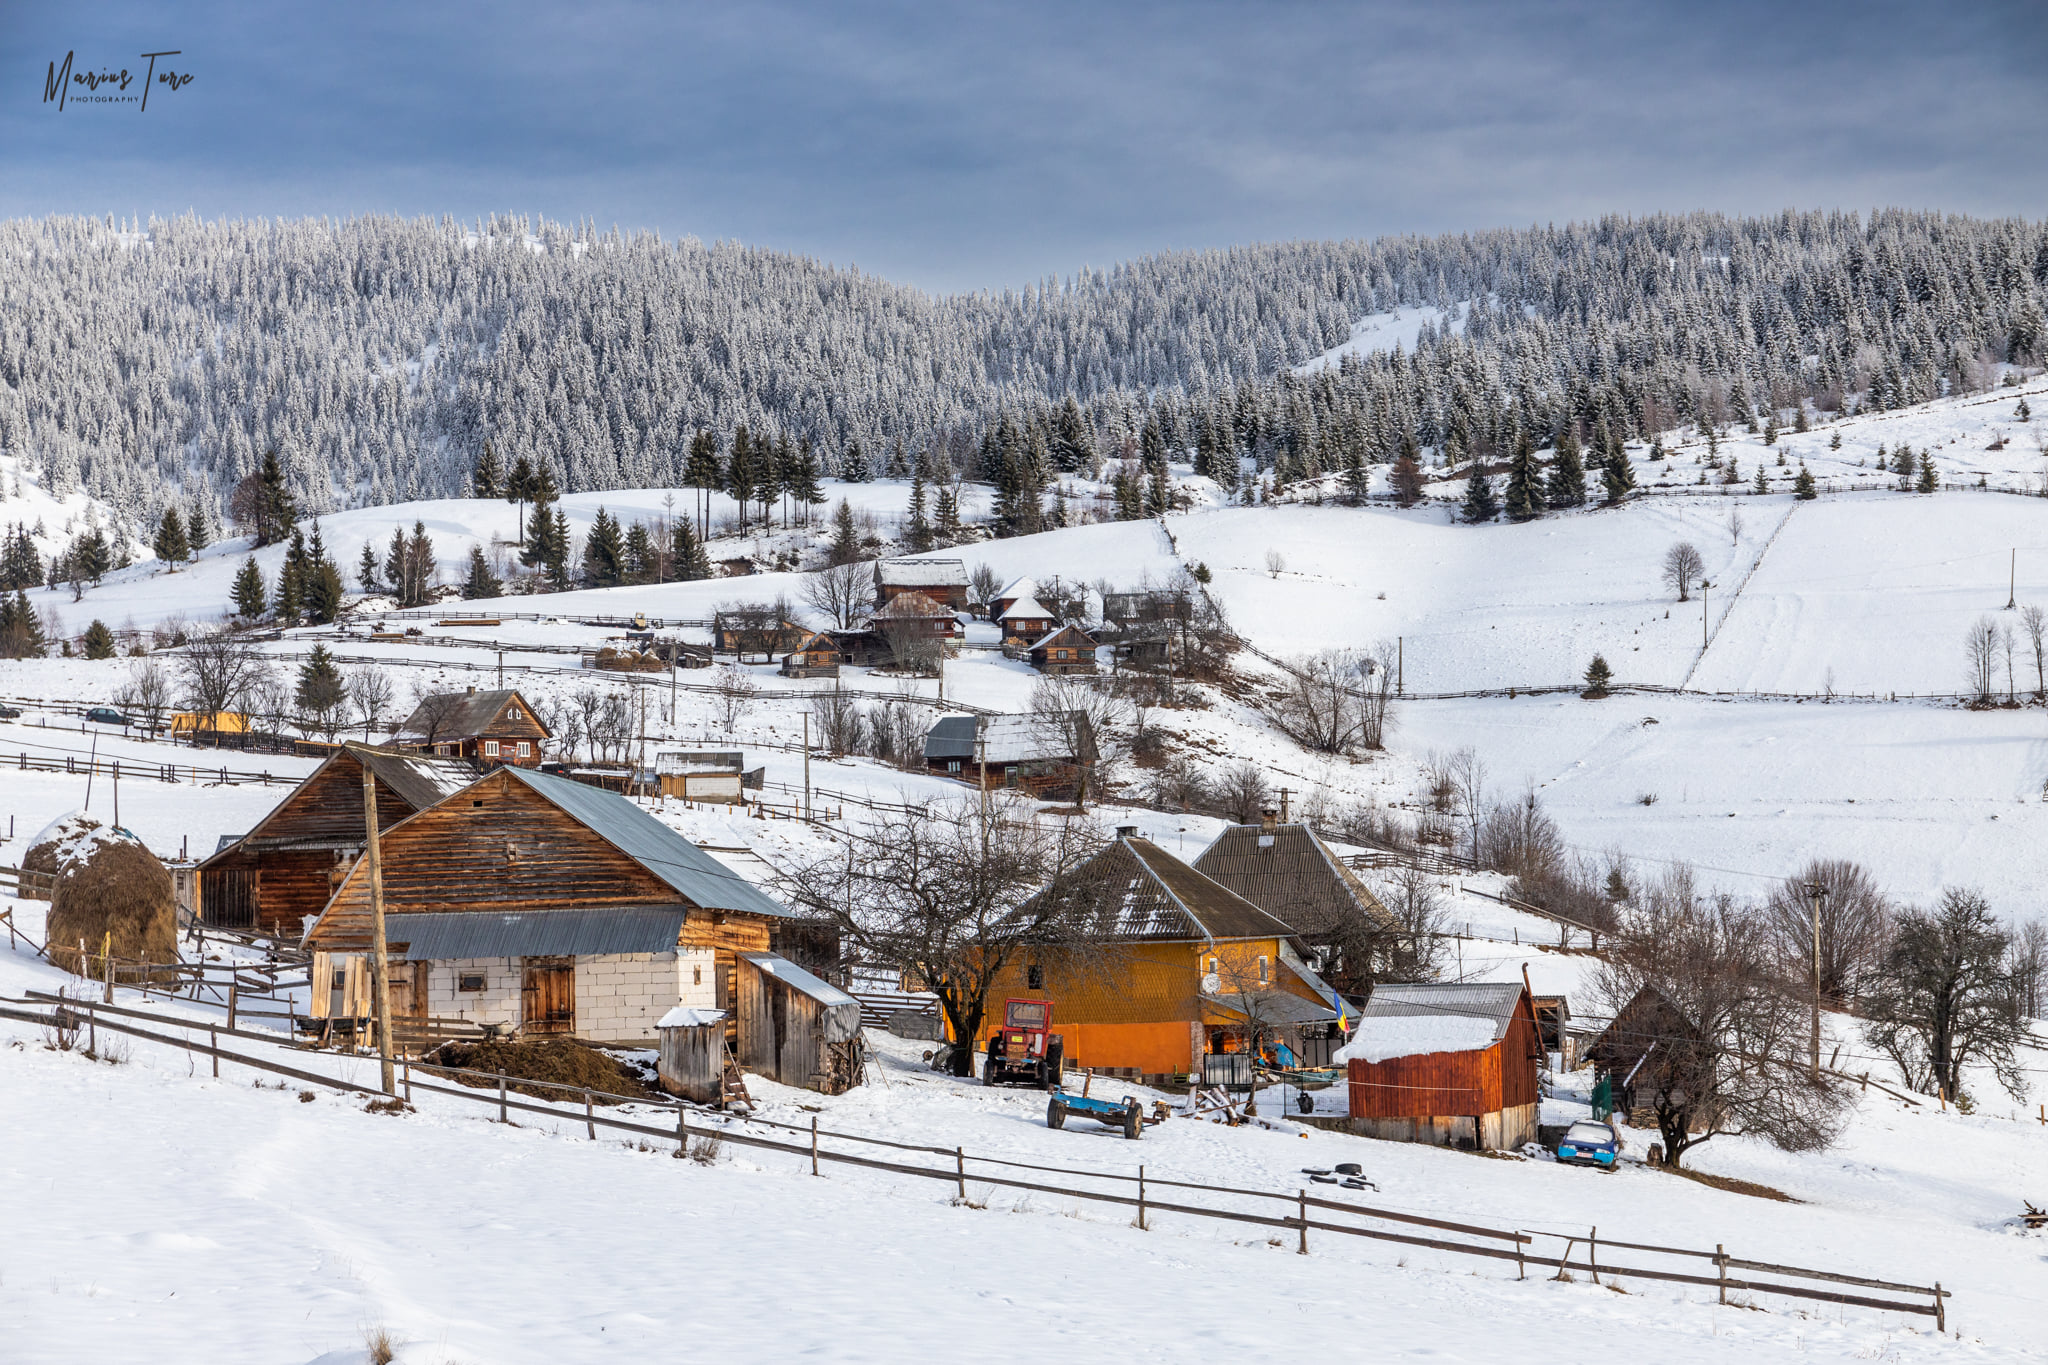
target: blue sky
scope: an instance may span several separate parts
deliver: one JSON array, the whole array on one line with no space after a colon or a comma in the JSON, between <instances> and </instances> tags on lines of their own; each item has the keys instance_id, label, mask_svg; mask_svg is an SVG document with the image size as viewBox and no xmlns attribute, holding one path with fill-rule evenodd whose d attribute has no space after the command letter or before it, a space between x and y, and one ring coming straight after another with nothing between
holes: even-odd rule
<instances>
[{"instance_id":1,"label":"blue sky","mask_svg":"<svg viewBox=\"0 0 2048 1365\"><path fill-rule=\"evenodd\" d=\"M243 216L518 212L786 248L935 290L1001 288L1155 251L1267 240L1450 231L1659 210L1901 206L1994 215L2048 213L2048 172L2037 149L2048 103L2048 6L1993 1L1966 6L1816 3L1063 4L524 4L50 4L0 3L0 213ZM149 107L45 104L47 65L75 51L74 70L146 66L140 53L171 49L191 85L152 92Z\"/></svg>"}]
</instances>

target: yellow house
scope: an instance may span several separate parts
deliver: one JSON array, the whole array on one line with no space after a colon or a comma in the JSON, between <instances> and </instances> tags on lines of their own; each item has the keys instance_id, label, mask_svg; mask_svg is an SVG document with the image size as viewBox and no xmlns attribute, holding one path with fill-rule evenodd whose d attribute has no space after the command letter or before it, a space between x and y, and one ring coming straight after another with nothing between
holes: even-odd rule
<instances>
[{"instance_id":1,"label":"yellow house","mask_svg":"<svg viewBox=\"0 0 2048 1365\"><path fill-rule=\"evenodd\" d=\"M1336 1020L1329 993L1301 958L1292 928L1125 827L1112 844L1057 886L1040 893L1020 913L1049 913L1076 927L1076 942L1051 942L1016 953L990 990L990 1016L1000 1019L1004 999L1050 999L1053 1003L1052 1031L1063 1037L1065 1064L1163 1079L1201 1071L1203 1055L1240 1050L1252 1022L1267 1034Z\"/></svg>"},{"instance_id":2,"label":"yellow house","mask_svg":"<svg viewBox=\"0 0 2048 1365\"><path fill-rule=\"evenodd\" d=\"M248 731L248 717L242 713L223 711L214 713L181 712L173 714L170 720L170 733L174 736L201 733L228 734L242 734Z\"/></svg>"}]
</instances>

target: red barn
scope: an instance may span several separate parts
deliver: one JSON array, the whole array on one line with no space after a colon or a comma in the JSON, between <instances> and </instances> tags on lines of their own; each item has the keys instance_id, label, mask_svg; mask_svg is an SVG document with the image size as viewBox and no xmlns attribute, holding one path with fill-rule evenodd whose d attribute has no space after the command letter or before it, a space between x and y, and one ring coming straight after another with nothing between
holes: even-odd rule
<instances>
[{"instance_id":1,"label":"red barn","mask_svg":"<svg viewBox=\"0 0 2048 1365\"><path fill-rule=\"evenodd\" d=\"M1351 1038L1335 1058L1347 1067L1352 1131L1372 1138L1509 1151L1537 1138L1539 1099L1538 1077L1544 1054L1532 1000L1522 984L1381 984L1375 988Z\"/></svg>"}]
</instances>

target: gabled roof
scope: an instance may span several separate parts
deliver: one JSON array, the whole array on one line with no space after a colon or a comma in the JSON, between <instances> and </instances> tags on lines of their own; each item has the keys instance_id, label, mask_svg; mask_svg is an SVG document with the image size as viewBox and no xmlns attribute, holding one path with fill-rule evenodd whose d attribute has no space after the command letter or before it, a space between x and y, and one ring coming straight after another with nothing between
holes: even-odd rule
<instances>
[{"instance_id":1,"label":"gabled roof","mask_svg":"<svg viewBox=\"0 0 2048 1365\"><path fill-rule=\"evenodd\" d=\"M201 862L202 866L239 845L276 848L300 841L266 838L265 831L275 819L291 810L299 792L310 790L311 777L348 758L371 770L375 777L404 803L407 815L429 808L478 780L477 772L466 761L434 758L410 752L374 747L350 741L329 754L308 778L242 836L225 837L214 852ZM366 833L359 807L351 842L361 842ZM394 822L398 811L380 811L380 829ZM333 846L333 839L313 839L318 846Z\"/></svg>"},{"instance_id":2,"label":"gabled roof","mask_svg":"<svg viewBox=\"0 0 2048 1365\"><path fill-rule=\"evenodd\" d=\"M1057 614L1043 605L1033 596L1026 596L1021 598L999 616L998 620L1023 619L1057 619Z\"/></svg>"},{"instance_id":3,"label":"gabled roof","mask_svg":"<svg viewBox=\"0 0 2048 1365\"><path fill-rule=\"evenodd\" d=\"M876 562L875 575L878 585L889 587L925 587L966 588L970 584L964 561L957 559L937 559L917 558L884 560Z\"/></svg>"},{"instance_id":4,"label":"gabled roof","mask_svg":"<svg viewBox=\"0 0 2048 1365\"><path fill-rule=\"evenodd\" d=\"M1362 916L1377 925L1392 926L1392 916L1368 887L1305 823L1278 824L1270 831L1258 824L1230 824L1193 863L1199 870L1310 935L1332 932Z\"/></svg>"},{"instance_id":5,"label":"gabled roof","mask_svg":"<svg viewBox=\"0 0 2048 1365\"><path fill-rule=\"evenodd\" d=\"M1027 575L1018 577L996 594L994 600L1012 600L1036 596L1037 586L1032 576Z\"/></svg>"},{"instance_id":6,"label":"gabled roof","mask_svg":"<svg viewBox=\"0 0 2048 1365\"><path fill-rule=\"evenodd\" d=\"M1068 725L1030 715L1005 715L989 716L957 715L940 717L928 732L925 750L926 760L943 759L979 760L993 764L1041 761L1093 761L1093 742L1084 745L1090 752L1078 756L1065 751L1072 747L1066 740Z\"/></svg>"},{"instance_id":7,"label":"gabled roof","mask_svg":"<svg viewBox=\"0 0 2048 1365\"><path fill-rule=\"evenodd\" d=\"M507 767L497 770L520 782L592 830L692 903L706 909L785 917L791 912L626 797L572 779L518 767Z\"/></svg>"},{"instance_id":8,"label":"gabled roof","mask_svg":"<svg viewBox=\"0 0 2048 1365\"><path fill-rule=\"evenodd\" d=\"M1070 624L1058 626L1035 642L1029 645L1028 649L1034 652L1051 645L1069 635L1076 637L1076 647L1092 647L1097 643L1092 635L1076 626Z\"/></svg>"},{"instance_id":9,"label":"gabled roof","mask_svg":"<svg viewBox=\"0 0 2048 1365\"><path fill-rule=\"evenodd\" d=\"M1432 1053L1477 1051L1493 1046L1506 1037L1525 991L1519 983L1416 984L1377 984L1350 1040L1336 1055L1335 1061L1359 1060L1375 1063L1401 1057Z\"/></svg>"},{"instance_id":10,"label":"gabled roof","mask_svg":"<svg viewBox=\"0 0 2048 1365\"><path fill-rule=\"evenodd\" d=\"M546 733L548 729L530 705L514 689L437 694L423 699L413 712L399 727L395 737L410 742L453 741L483 734L509 702L517 700L524 714Z\"/></svg>"},{"instance_id":11,"label":"gabled roof","mask_svg":"<svg viewBox=\"0 0 2048 1365\"><path fill-rule=\"evenodd\" d=\"M872 614L869 620L876 621L946 617L953 617L955 613L948 607L919 591L907 591L893 598L883 607Z\"/></svg>"},{"instance_id":12,"label":"gabled roof","mask_svg":"<svg viewBox=\"0 0 2048 1365\"><path fill-rule=\"evenodd\" d=\"M1208 942L1255 938L1289 938L1294 932L1289 926L1191 868L1150 841L1129 835L1120 837L1059 882L1028 900L1018 913L1029 916L1051 916L1076 925L1082 932L1120 939Z\"/></svg>"}]
</instances>

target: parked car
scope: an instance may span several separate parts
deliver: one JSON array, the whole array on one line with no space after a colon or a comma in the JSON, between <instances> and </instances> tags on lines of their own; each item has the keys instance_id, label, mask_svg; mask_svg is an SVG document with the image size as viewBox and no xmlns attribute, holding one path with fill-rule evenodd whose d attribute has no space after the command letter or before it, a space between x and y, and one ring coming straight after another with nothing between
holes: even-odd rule
<instances>
[{"instance_id":1,"label":"parked car","mask_svg":"<svg viewBox=\"0 0 2048 1365\"><path fill-rule=\"evenodd\" d=\"M1610 1123L1594 1120L1581 1120L1571 1124L1556 1149L1557 1160L1564 1163L1592 1165L1612 1170L1618 1161L1623 1145L1619 1132Z\"/></svg>"},{"instance_id":2,"label":"parked car","mask_svg":"<svg viewBox=\"0 0 2048 1365\"><path fill-rule=\"evenodd\" d=\"M116 709L105 707L96 707L89 710L84 717L86 721L98 724L128 727L132 725L130 719Z\"/></svg>"},{"instance_id":3,"label":"parked car","mask_svg":"<svg viewBox=\"0 0 2048 1365\"><path fill-rule=\"evenodd\" d=\"M9 720L20 718L22 714L21 710L4 704L0 704L0 719Z\"/></svg>"}]
</instances>

